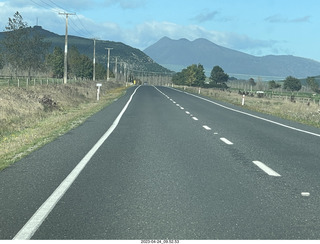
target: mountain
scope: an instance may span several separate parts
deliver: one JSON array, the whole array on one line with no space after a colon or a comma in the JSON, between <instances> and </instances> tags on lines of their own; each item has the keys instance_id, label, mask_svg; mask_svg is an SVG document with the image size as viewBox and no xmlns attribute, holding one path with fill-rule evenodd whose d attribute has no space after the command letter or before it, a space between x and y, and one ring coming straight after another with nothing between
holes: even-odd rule
<instances>
[{"instance_id":1,"label":"mountain","mask_svg":"<svg viewBox=\"0 0 320 244\"><path fill-rule=\"evenodd\" d=\"M193 64L202 64L207 72L211 72L212 69L216 64L223 68L226 73L233 74L241 74L267 76L286 77L290 75L296 77L303 77L319 75L320 73L320 62L309 59L288 55L271 55L260 57L255 56L220 46L213 43L208 40L202 38L191 41L186 39L174 40L167 37L164 37L157 42L144 50L145 53L158 63L165 67L170 68L175 71L181 71L181 69Z\"/></svg>"},{"instance_id":2,"label":"mountain","mask_svg":"<svg viewBox=\"0 0 320 244\"><path fill-rule=\"evenodd\" d=\"M149 72L173 72L153 61L150 57L140 50L129 46L120 42L107 41L101 40L96 40L96 63L107 64L107 52L106 48L112 48L110 55L110 67L112 67L115 62L115 57L117 57L118 63L123 62L127 63L127 68L140 72L140 71ZM93 58L94 40L70 35L68 35L68 47L76 46L80 53L84 54L90 58ZM34 29L38 31L40 35L44 37L44 41L51 42L51 45L48 51L52 52L55 47L61 47L64 51L65 41L65 35L59 35L44 29L40 26L35 26L33 27L28 27ZM5 33L0 31L0 41L4 37Z\"/></svg>"}]
</instances>

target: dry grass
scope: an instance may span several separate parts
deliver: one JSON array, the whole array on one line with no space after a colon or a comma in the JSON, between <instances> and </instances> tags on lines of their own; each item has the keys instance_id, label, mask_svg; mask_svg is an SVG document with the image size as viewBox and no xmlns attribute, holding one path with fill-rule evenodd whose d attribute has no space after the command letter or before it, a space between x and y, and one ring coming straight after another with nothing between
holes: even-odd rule
<instances>
[{"instance_id":1,"label":"dry grass","mask_svg":"<svg viewBox=\"0 0 320 244\"><path fill-rule=\"evenodd\" d=\"M295 102L295 103L285 99L273 98L262 98L246 96L245 99L245 103L244 107L251 110L260 112L276 116L282 118L294 121L304 124L320 128L320 108L319 103L315 103L311 101L309 104L305 103ZM230 103L236 105L241 106L243 96L234 91L231 92L212 89L201 89L201 94L218 100ZM186 91L198 94L198 88L187 87Z\"/></svg>"},{"instance_id":2,"label":"dry grass","mask_svg":"<svg viewBox=\"0 0 320 244\"><path fill-rule=\"evenodd\" d=\"M0 170L5 168L33 151L80 124L88 117L114 101L117 98L123 94L126 88L115 85L112 86L104 84L101 91L99 103L96 100L96 90L95 83L82 83L62 85L44 86L36 86L28 89L16 88L6 88L0 89Z\"/></svg>"}]
</instances>

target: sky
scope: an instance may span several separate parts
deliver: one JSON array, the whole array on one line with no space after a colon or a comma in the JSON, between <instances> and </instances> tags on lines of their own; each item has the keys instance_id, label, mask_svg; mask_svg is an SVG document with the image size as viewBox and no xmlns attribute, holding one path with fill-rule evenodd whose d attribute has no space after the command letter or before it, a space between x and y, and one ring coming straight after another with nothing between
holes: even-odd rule
<instances>
[{"instance_id":1,"label":"sky","mask_svg":"<svg viewBox=\"0 0 320 244\"><path fill-rule=\"evenodd\" d=\"M175 40L185 38L191 41L200 38L205 38L219 45L256 56L275 55L292 55L312 59L320 62L320 0L314 0L66 0L0 0L0 31L4 31L8 23L8 18L13 16L15 12L19 11L28 26L40 25L45 29L61 35L65 34L65 15L58 14L63 12L76 14L69 16L69 22L68 31L70 35L120 42L142 50L153 44L165 36Z\"/></svg>"}]
</instances>

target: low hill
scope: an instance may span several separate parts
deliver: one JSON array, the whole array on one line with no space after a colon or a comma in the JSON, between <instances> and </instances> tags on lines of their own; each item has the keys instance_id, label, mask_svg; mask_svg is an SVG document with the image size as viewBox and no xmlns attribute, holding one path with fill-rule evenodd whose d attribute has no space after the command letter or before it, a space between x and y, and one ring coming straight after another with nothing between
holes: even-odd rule
<instances>
[{"instance_id":1,"label":"low hill","mask_svg":"<svg viewBox=\"0 0 320 244\"><path fill-rule=\"evenodd\" d=\"M172 72L155 62L148 56L140 50L129 46L123 43L119 42L108 41L100 40L96 40L96 63L107 64L107 52L106 48L113 48L110 53L110 68L114 62L115 64L115 57L118 57L118 63L123 62L127 63L127 68L133 70L148 72ZM94 40L70 35L68 35L68 47L76 46L80 53L84 54L90 58L93 58ZM44 29L40 26L32 27L39 32L41 36L43 36L45 41L51 42L51 46L49 51L52 52L55 46L60 47L64 50L65 42L65 35L59 35ZM0 32L0 41L4 36L4 32Z\"/></svg>"},{"instance_id":2,"label":"low hill","mask_svg":"<svg viewBox=\"0 0 320 244\"><path fill-rule=\"evenodd\" d=\"M287 55L271 55L260 57L255 56L220 46L207 40L202 38L191 41L185 39L175 40L165 37L144 50L144 52L157 62L162 65L175 71L181 71L181 69L193 64L202 64L209 73L215 65L221 66L227 73L240 74L286 77L290 75L296 77L303 77L319 75L320 73L320 62L309 59Z\"/></svg>"}]
</instances>

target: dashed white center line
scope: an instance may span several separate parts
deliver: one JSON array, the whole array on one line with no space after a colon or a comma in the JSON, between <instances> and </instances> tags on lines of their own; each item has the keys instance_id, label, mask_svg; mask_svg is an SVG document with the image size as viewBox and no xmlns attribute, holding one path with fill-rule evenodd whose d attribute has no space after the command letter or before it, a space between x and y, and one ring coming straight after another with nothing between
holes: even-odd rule
<instances>
[{"instance_id":1,"label":"dashed white center line","mask_svg":"<svg viewBox=\"0 0 320 244\"><path fill-rule=\"evenodd\" d=\"M254 161L252 162L266 173L271 176L275 176L277 177L282 176L276 172L261 162L259 161Z\"/></svg>"},{"instance_id":2,"label":"dashed white center line","mask_svg":"<svg viewBox=\"0 0 320 244\"><path fill-rule=\"evenodd\" d=\"M189 115L191 113L188 111L184 112Z\"/></svg>"},{"instance_id":3,"label":"dashed white center line","mask_svg":"<svg viewBox=\"0 0 320 244\"><path fill-rule=\"evenodd\" d=\"M182 110L184 110L184 108L182 107L179 108Z\"/></svg>"},{"instance_id":4,"label":"dashed white center line","mask_svg":"<svg viewBox=\"0 0 320 244\"><path fill-rule=\"evenodd\" d=\"M199 119L195 117L193 117L191 118L197 121Z\"/></svg>"},{"instance_id":5,"label":"dashed white center line","mask_svg":"<svg viewBox=\"0 0 320 244\"><path fill-rule=\"evenodd\" d=\"M203 125L203 128L207 130L211 130L211 128L209 126L205 125Z\"/></svg>"},{"instance_id":6,"label":"dashed white center line","mask_svg":"<svg viewBox=\"0 0 320 244\"><path fill-rule=\"evenodd\" d=\"M233 145L233 143L227 139L225 138L220 138L220 140L229 145Z\"/></svg>"}]
</instances>

